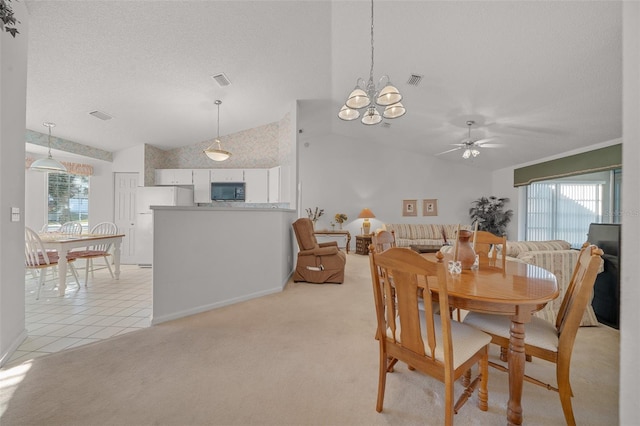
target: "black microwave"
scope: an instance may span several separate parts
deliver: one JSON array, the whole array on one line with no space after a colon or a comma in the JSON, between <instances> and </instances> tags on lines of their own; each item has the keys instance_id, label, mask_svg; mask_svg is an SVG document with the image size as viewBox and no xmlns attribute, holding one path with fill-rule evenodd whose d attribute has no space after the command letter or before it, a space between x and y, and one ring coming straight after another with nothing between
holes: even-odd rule
<instances>
[{"instance_id":1,"label":"black microwave","mask_svg":"<svg viewBox=\"0 0 640 426\"><path fill-rule=\"evenodd\" d=\"M211 201L245 201L245 182L211 182Z\"/></svg>"}]
</instances>

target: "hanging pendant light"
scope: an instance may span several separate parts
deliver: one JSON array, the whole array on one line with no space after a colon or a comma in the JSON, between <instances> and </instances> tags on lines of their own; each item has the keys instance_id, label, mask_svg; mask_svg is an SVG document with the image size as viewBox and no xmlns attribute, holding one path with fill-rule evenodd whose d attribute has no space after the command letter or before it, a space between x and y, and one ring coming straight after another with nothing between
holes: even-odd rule
<instances>
[{"instance_id":1,"label":"hanging pendant light","mask_svg":"<svg viewBox=\"0 0 640 426\"><path fill-rule=\"evenodd\" d=\"M213 143L209 147L203 151L209 158L215 161L224 161L228 159L232 154L228 151L222 149L220 139L219 141L220 117L220 104L223 102L220 100L216 100L215 103L218 107L217 118L217 136ZM216 148L213 148L214 144L216 144Z\"/></svg>"},{"instance_id":2,"label":"hanging pendant light","mask_svg":"<svg viewBox=\"0 0 640 426\"><path fill-rule=\"evenodd\" d=\"M51 149L51 130L53 126L54 128L56 123L46 122L42 124L49 128L48 135L48 157L34 161L30 167L31 170L47 172L60 173L65 173L68 171L64 165L52 158Z\"/></svg>"},{"instance_id":3,"label":"hanging pendant light","mask_svg":"<svg viewBox=\"0 0 640 426\"><path fill-rule=\"evenodd\" d=\"M400 102L403 98L398 89L391 83L390 79L387 75L383 75L376 86L373 79L374 55L374 15L373 0L371 0L371 64L369 80L366 83L362 78L358 78L355 87L349 95L345 103L341 108L338 114L339 118L346 121L351 121L360 117L359 109L367 108L361 120L364 125L373 125L378 124L383 121L383 117L387 119L394 119L400 117L406 113L406 109ZM384 111L380 113L376 106L384 107Z\"/></svg>"}]
</instances>

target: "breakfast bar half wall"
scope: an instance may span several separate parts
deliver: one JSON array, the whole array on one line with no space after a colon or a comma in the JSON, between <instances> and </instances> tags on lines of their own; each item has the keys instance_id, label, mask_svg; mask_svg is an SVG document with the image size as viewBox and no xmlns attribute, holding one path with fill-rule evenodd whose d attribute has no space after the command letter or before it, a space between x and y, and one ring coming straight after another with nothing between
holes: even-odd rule
<instances>
[{"instance_id":1,"label":"breakfast bar half wall","mask_svg":"<svg viewBox=\"0 0 640 426\"><path fill-rule=\"evenodd\" d=\"M277 292L283 291L293 269L293 237L291 224L296 218L295 210L279 208L232 208L181 206L152 206L154 226L153 275L153 305L152 324L156 324Z\"/></svg>"}]
</instances>

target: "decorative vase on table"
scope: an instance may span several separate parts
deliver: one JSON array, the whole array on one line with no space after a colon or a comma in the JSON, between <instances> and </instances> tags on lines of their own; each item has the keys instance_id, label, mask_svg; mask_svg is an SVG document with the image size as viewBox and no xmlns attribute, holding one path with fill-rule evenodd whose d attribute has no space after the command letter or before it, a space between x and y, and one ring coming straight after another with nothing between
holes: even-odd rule
<instances>
[{"instance_id":1,"label":"decorative vase on table","mask_svg":"<svg viewBox=\"0 0 640 426\"><path fill-rule=\"evenodd\" d=\"M463 270L469 270L473 265L475 261L476 257L472 244L469 240L473 234L473 232L468 230L460 230L458 235L457 254L457 260L461 261L461 266Z\"/></svg>"}]
</instances>

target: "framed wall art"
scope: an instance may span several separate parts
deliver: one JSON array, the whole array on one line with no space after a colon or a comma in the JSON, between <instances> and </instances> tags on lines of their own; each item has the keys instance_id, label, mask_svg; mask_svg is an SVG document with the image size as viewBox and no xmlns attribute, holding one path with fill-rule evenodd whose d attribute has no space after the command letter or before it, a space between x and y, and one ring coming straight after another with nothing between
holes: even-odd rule
<instances>
[{"instance_id":1,"label":"framed wall art","mask_svg":"<svg viewBox=\"0 0 640 426\"><path fill-rule=\"evenodd\" d=\"M403 208L402 215L405 216L417 216L417 200L403 200Z\"/></svg>"},{"instance_id":2,"label":"framed wall art","mask_svg":"<svg viewBox=\"0 0 640 426\"><path fill-rule=\"evenodd\" d=\"M437 199L424 199L423 202L423 216L436 216L438 215L437 210Z\"/></svg>"}]
</instances>

